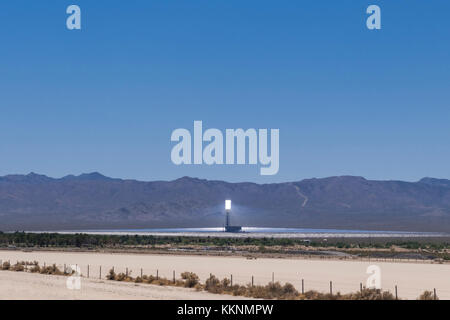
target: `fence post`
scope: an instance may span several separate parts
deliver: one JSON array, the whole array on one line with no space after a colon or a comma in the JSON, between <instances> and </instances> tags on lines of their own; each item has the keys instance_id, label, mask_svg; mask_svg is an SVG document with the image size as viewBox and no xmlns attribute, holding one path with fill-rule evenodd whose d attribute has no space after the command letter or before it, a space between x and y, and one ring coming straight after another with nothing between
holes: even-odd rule
<instances>
[{"instance_id":1,"label":"fence post","mask_svg":"<svg viewBox=\"0 0 450 320\"><path fill-rule=\"evenodd\" d=\"M304 294L304 279L302 279L302 294Z\"/></svg>"},{"instance_id":2,"label":"fence post","mask_svg":"<svg viewBox=\"0 0 450 320\"><path fill-rule=\"evenodd\" d=\"M274 282L274 272L272 272L272 285Z\"/></svg>"},{"instance_id":3,"label":"fence post","mask_svg":"<svg viewBox=\"0 0 450 320\"><path fill-rule=\"evenodd\" d=\"M128 278L128 266L126 269L126 275Z\"/></svg>"},{"instance_id":4,"label":"fence post","mask_svg":"<svg viewBox=\"0 0 450 320\"><path fill-rule=\"evenodd\" d=\"M252 276L252 288L254 285L254 276Z\"/></svg>"},{"instance_id":5,"label":"fence post","mask_svg":"<svg viewBox=\"0 0 450 320\"><path fill-rule=\"evenodd\" d=\"M361 282L360 284L360 291L362 294L363 291L363 287Z\"/></svg>"},{"instance_id":6,"label":"fence post","mask_svg":"<svg viewBox=\"0 0 450 320\"><path fill-rule=\"evenodd\" d=\"M99 279L101 279L101 265L99 268Z\"/></svg>"},{"instance_id":7,"label":"fence post","mask_svg":"<svg viewBox=\"0 0 450 320\"><path fill-rule=\"evenodd\" d=\"M233 286L233 275L231 273L231 286Z\"/></svg>"},{"instance_id":8,"label":"fence post","mask_svg":"<svg viewBox=\"0 0 450 320\"><path fill-rule=\"evenodd\" d=\"M434 300L437 300L436 288L434 288Z\"/></svg>"},{"instance_id":9,"label":"fence post","mask_svg":"<svg viewBox=\"0 0 450 320\"><path fill-rule=\"evenodd\" d=\"M395 285L395 295L397 301L398 299L398 292L397 285Z\"/></svg>"},{"instance_id":10,"label":"fence post","mask_svg":"<svg viewBox=\"0 0 450 320\"><path fill-rule=\"evenodd\" d=\"M143 276L143 269L141 267L141 280Z\"/></svg>"},{"instance_id":11,"label":"fence post","mask_svg":"<svg viewBox=\"0 0 450 320\"><path fill-rule=\"evenodd\" d=\"M175 285L175 269L173 272L173 282Z\"/></svg>"},{"instance_id":12,"label":"fence post","mask_svg":"<svg viewBox=\"0 0 450 320\"><path fill-rule=\"evenodd\" d=\"M334 294L333 293L332 288L332 281L330 281L330 295Z\"/></svg>"},{"instance_id":13,"label":"fence post","mask_svg":"<svg viewBox=\"0 0 450 320\"><path fill-rule=\"evenodd\" d=\"M159 277L159 271L157 268L156 278L158 281Z\"/></svg>"},{"instance_id":14,"label":"fence post","mask_svg":"<svg viewBox=\"0 0 450 320\"><path fill-rule=\"evenodd\" d=\"M87 266L87 276L89 279L89 263Z\"/></svg>"}]
</instances>

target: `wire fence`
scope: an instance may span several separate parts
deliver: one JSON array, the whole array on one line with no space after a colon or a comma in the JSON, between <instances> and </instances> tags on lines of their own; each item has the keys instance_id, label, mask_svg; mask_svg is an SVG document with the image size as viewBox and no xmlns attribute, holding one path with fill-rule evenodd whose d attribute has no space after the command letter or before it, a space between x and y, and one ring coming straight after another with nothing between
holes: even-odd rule
<instances>
[{"instance_id":1,"label":"wire fence","mask_svg":"<svg viewBox=\"0 0 450 320\"><path fill-rule=\"evenodd\" d=\"M353 293L362 290L366 285L365 278L358 282L350 280L344 280L336 281L332 279L321 279L309 278L299 273L296 277L285 275L283 272L277 273L277 271L268 272L263 275L245 275L238 273L220 271L210 273L200 272L198 275L202 284L212 275L220 279L228 278L233 285L248 285L253 286L262 285L266 285L272 282L278 282L282 284L291 283L299 292L303 293L312 290L324 293ZM102 264L45 263L47 262L38 262L41 267L51 266L55 265L59 270L70 273L73 270L79 269L81 278L91 279L95 279L103 281L107 280L107 275L112 271L116 274L122 273L133 278L147 276L152 276L156 278L163 278L174 281L182 278L180 273L193 270L182 270L162 268L146 267L132 267ZM414 284L414 280L407 283L393 284L381 289L389 291L399 298L417 299L425 290L431 290L438 298L450 299L450 286L442 287L422 287ZM13 265L21 261L0 260L0 266L6 261ZM29 271L31 266L24 270ZM448 281L446 278L442 281Z\"/></svg>"}]
</instances>

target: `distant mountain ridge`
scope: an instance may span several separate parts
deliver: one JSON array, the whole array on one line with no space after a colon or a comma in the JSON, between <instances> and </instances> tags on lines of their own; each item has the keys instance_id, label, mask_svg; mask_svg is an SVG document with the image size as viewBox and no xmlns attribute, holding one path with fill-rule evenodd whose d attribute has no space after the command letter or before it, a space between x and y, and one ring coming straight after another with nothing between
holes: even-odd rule
<instances>
[{"instance_id":1,"label":"distant mountain ridge","mask_svg":"<svg viewBox=\"0 0 450 320\"><path fill-rule=\"evenodd\" d=\"M60 178L52 178L34 173L26 175L7 175L0 178L0 230L63 230L114 228L199 227L222 226L224 221L223 207L225 199L233 199L233 223L249 226L268 227L332 228L409 231L429 231L450 232L450 179L424 178L417 182L389 181L376 181L354 176L342 176L317 179L307 179L296 182L266 184L246 183L232 183L185 177L172 181L156 181L148 182L110 178L96 172L76 176L70 175Z\"/></svg>"}]
</instances>

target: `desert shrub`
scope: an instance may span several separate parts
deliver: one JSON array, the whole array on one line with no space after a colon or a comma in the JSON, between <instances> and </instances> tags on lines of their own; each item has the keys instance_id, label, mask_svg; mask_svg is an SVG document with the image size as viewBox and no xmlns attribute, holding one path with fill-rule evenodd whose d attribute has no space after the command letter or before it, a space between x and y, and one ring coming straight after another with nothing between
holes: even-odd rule
<instances>
[{"instance_id":1,"label":"desert shrub","mask_svg":"<svg viewBox=\"0 0 450 320\"><path fill-rule=\"evenodd\" d=\"M295 288L291 283L287 283L283 286L282 291L283 289L283 294L285 295L298 294L298 292Z\"/></svg>"},{"instance_id":2,"label":"desert shrub","mask_svg":"<svg viewBox=\"0 0 450 320\"><path fill-rule=\"evenodd\" d=\"M342 296L343 301L344 300L395 300L395 296L391 293L388 291L383 291L380 289L375 289L365 288L361 291L359 291L355 293L346 294Z\"/></svg>"},{"instance_id":3,"label":"desert shrub","mask_svg":"<svg viewBox=\"0 0 450 320\"><path fill-rule=\"evenodd\" d=\"M253 286L249 284L245 287L233 286L231 293L234 295L243 295L249 297L264 299L301 299L299 292L295 289L293 285L289 283L282 285L278 282L272 282L263 286L261 285ZM305 297L302 298L305 299Z\"/></svg>"},{"instance_id":4,"label":"desert shrub","mask_svg":"<svg viewBox=\"0 0 450 320\"><path fill-rule=\"evenodd\" d=\"M53 264L53 265L40 268L40 272L41 274L58 275L64 275L64 273L60 270L59 269L56 265L57 264Z\"/></svg>"},{"instance_id":5,"label":"desert shrub","mask_svg":"<svg viewBox=\"0 0 450 320\"><path fill-rule=\"evenodd\" d=\"M57 275L64 275L64 272L59 269L56 265L57 264L53 264L51 267L52 274Z\"/></svg>"},{"instance_id":6,"label":"desert shrub","mask_svg":"<svg viewBox=\"0 0 450 320\"><path fill-rule=\"evenodd\" d=\"M162 286L169 286L173 284L173 282L172 281L165 278L158 278L153 281L153 285L154 284Z\"/></svg>"},{"instance_id":7,"label":"desert shrub","mask_svg":"<svg viewBox=\"0 0 450 320\"><path fill-rule=\"evenodd\" d=\"M233 285L231 288L231 292L233 296L245 296L245 294L247 290L245 286L237 285Z\"/></svg>"},{"instance_id":8,"label":"desert shrub","mask_svg":"<svg viewBox=\"0 0 450 320\"><path fill-rule=\"evenodd\" d=\"M202 284L198 283L194 286L194 289L198 291L204 290L204 286Z\"/></svg>"},{"instance_id":9,"label":"desert shrub","mask_svg":"<svg viewBox=\"0 0 450 320\"><path fill-rule=\"evenodd\" d=\"M279 298L289 300L299 299L300 295L300 294L291 283L285 283L283 287L282 288L282 296Z\"/></svg>"},{"instance_id":10,"label":"desert shrub","mask_svg":"<svg viewBox=\"0 0 450 320\"><path fill-rule=\"evenodd\" d=\"M112 269L111 269L109 274L107 276L107 279L112 280L128 282L134 282L135 280L130 274L120 273L116 275ZM112 278L108 278L109 277L114 277ZM142 283L142 278L141 281Z\"/></svg>"},{"instance_id":11,"label":"desert shrub","mask_svg":"<svg viewBox=\"0 0 450 320\"><path fill-rule=\"evenodd\" d=\"M182 279L177 279L174 284L174 286L181 287L185 287L186 284L185 281L181 280Z\"/></svg>"},{"instance_id":12,"label":"desert shrub","mask_svg":"<svg viewBox=\"0 0 450 320\"><path fill-rule=\"evenodd\" d=\"M339 292L335 293L337 294L333 294L327 293L328 294L323 294L323 300L346 300L344 295L340 295L342 294Z\"/></svg>"},{"instance_id":13,"label":"desert shrub","mask_svg":"<svg viewBox=\"0 0 450 320\"><path fill-rule=\"evenodd\" d=\"M142 278L138 276L139 277L135 277L137 278L133 281L136 283L142 283L143 282Z\"/></svg>"},{"instance_id":14,"label":"desert shrub","mask_svg":"<svg viewBox=\"0 0 450 320\"><path fill-rule=\"evenodd\" d=\"M3 262L2 266L2 270L9 270L11 266L11 265L9 261L4 261L6 262Z\"/></svg>"},{"instance_id":15,"label":"desert shrub","mask_svg":"<svg viewBox=\"0 0 450 320\"><path fill-rule=\"evenodd\" d=\"M227 278L225 278L221 281L221 286L225 289L223 290L227 290L230 286L231 284L231 280Z\"/></svg>"},{"instance_id":16,"label":"desert shrub","mask_svg":"<svg viewBox=\"0 0 450 320\"><path fill-rule=\"evenodd\" d=\"M212 293L221 293L222 291L221 285L220 284L220 280L213 275L212 275L206 280L205 285L205 290Z\"/></svg>"},{"instance_id":17,"label":"desert shrub","mask_svg":"<svg viewBox=\"0 0 450 320\"><path fill-rule=\"evenodd\" d=\"M155 282L156 278L156 277L152 275L148 276L144 276L143 278L146 283L152 284L154 280Z\"/></svg>"},{"instance_id":18,"label":"desert shrub","mask_svg":"<svg viewBox=\"0 0 450 320\"><path fill-rule=\"evenodd\" d=\"M195 273L189 272L184 272L181 274L181 278L186 281L184 281L184 286L190 288L194 287L195 286L199 283L199 278Z\"/></svg>"},{"instance_id":19,"label":"desert shrub","mask_svg":"<svg viewBox=\"0 0 450 320\"><path fill-rule=\"evenodd\" d=\"M439 299L436 295L436 299L434 296L434 292L426 290L426 291L423 292L418 298L418 300L439 300Z\"/></svg>"},{"instance_id":20,"label":"desert shrub","mask_svg":"<svg viewBox=\"0 0 450 320\"><path fill-rule=\"evenodd\" d=\"M277 298L283 296L283 288L279 282L272 283L272 282L267 285L263 287L267 294L270 298Z\"/></svg>"},{"instance_id":21,"label":"desert shrub","mask_svg":"<svg viewBox=\"0 0 450 320\"><path fill-rule=\"evenodd\" d=\"M128 276L124 273L121 273L117 274L117 275L114 280L119 281L125 281L127 277Z\"/></svg>"},{"instance_id":22,"label":"desert shrub","mask_svg":"<svg viewBox=\"0 0 450 320\"><path fill-rule=\"evenodd\" d=\"M34 264L32 268L31 266L30 272L35 273L40 273L41 269L40 271L40 267L37 263L35 266Z\"/></svg>"},{"instance_id":23,"label":"desert shrub","mask_svg":"<svg viewBox=\"0 0 450 320\"><path fill-rule=\"evenodd\" d=\"M310 291L305 292L304 297L307 300L324 300L324 297L325 295L319 292L314 290L310 290Z\"/></svg>"},{"instance_id":24,"label":"desert shrub","mask_svg":"<svg viewBox=\"0 0 450 320\"><path fill-rule=\"evenodd\" d=\"M10 270L19 272L23 272L25 269L24 265L19 263L17 263L11 267Z\"/></svg>"},{"instance_id":25,"label":"desert shrub","mask_svg":"<svg viewBox=\"0 0 450 320\"><path fill-rule=\"evenodd\" d=\"M244 296L256 298L261 299L268 299L270 298L268 292L264 286L258 286L260 285L255 286L247 285L244 292Z\"/></svg>"},{"instance_id":26,"label":"desert shrub","mask_svg":"<svg viewBox=\"0 0 450 320\"><path fill-rule=\"evenodd\" d=\"M113 268L112 267L109 271L109 272L106 277L107 280L116 280L117 275L115 274L117 273L115 273Z\"/></svg>"}]
</instances>

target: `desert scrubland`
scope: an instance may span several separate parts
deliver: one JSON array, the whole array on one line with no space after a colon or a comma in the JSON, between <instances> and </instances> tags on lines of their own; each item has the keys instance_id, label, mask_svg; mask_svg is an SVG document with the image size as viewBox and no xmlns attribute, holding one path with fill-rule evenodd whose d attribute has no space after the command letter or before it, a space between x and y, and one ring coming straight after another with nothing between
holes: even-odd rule
<instances>
[{"instance_id":1,"label":"desert scrubland","mask_svg":"<svg viewBox=\"0 0 450 320\"><path fill-rule=\"evenodd\" d=\"M273 279L282 283L290 282L300 291L303 278L305 290L329 291L331 280L333 285L333 292L350 293L358 290L361 282L364 286L369 275L366 273L368 266L375 264L380 267L382 289L392 291L397 285L399 297L405 299L416 299L423 291L436 289L440 299L450 299L450 265L427 262L423 263L399 262L323 260L284 258L267 258L249 259L241 257L163 255L141 254L38 251L25 252L16 250L0 250L0 261L38 261L40 265L54 263L60 267L74 265L79 266L83 275L81 292L73 292L65 287L65 277L49 276L8 272L1 272L0 298L4 299L13 298L27 298L26 292L30 293L30 298L54 299L127 299L197 299L220 298L211 294L180 288L166 288L149 285L137 285L126 283L115 283L105 280L106 273L113 267L116 272L128 272L135 276L140 275L142 269L143 274L156 275L172 279L174 270L177 278L184 271L196 272L203 282L212 274L220 278L228 277L232 274L234 283L246 284L251 282L253 276L254 284L266 284ZM36 297L32 292L39 292ZM89 279L87 278L89 264ZM102 273L100 279L100 268Z\"/></svg>"},{"instance_id":2,"label":"desert scrubland","mask_svg":"<svg viewBox=\"0 0 450 320\"><path fill-rule=\"evenodd\" d=\"M139 284L93 279L82 279L80 290L70 290L65 286L68 277L64 276L33 274L20 272L0 271L0 300L7 300L11 299L16 300L42 300L95 300L99 299L104 300L123 300L127 299L140 300L152 299L153 300L188 300L192 299L207 300L218 299L218 295L205 292L198 292L194 289ZM240 297L221 295L219 299L239 299Z\"/></svg>"}]
</instances>

